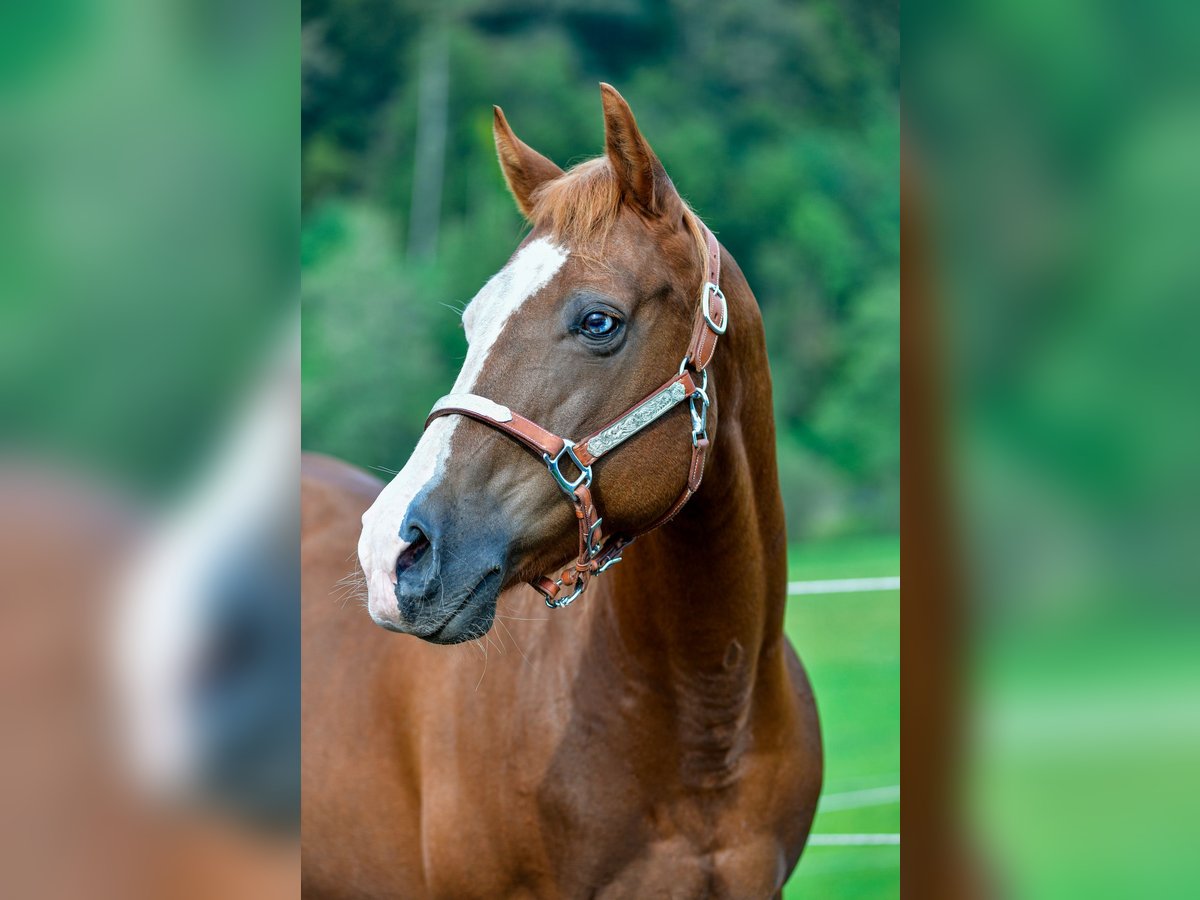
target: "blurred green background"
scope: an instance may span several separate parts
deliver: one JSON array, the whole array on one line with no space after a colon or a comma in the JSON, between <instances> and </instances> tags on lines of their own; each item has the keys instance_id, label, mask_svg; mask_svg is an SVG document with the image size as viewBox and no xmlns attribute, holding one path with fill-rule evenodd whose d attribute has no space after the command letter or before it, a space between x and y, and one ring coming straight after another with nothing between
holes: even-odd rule
<instances>
[{"instance_id":1,"label":"blurred green background","mask_svg":"<svg viewBox=\"0 0 1200 900\"><path fill-rule=\"evenodd\" d=\"M677 186L739 261L764 310L775 389L782 485L793 540L893 533L897 526L899 449L898 21L896 5L861 2L625 2L476 0L433 5L402 0L310 0L303 5L303 224L304 446L369 466L398 469L414 446L429 406L451 385L466 348L456 311L504 264L522 235L522 224L497 167L491 131L492 104L502 105L520 137L563 166L603 152L598 81L611 81L624 95Z\"/></svg>"},{"instance_id":2,"label":"blurred green background","mask_svg":"<svg viewBox=\"0 0 1200 900\"><path fill-rule=\"evenodd\" d=\"M252 14L231 3L185 4L176 0L56 0L0 6L0 257L0 457L88 474L129 492L158 498L172 493L208 458L231 410L238 407L295 313L299 161L295 138L299 118L298 39L293 9L283 0L256 0Z\"/></svg>"}]
</instances>

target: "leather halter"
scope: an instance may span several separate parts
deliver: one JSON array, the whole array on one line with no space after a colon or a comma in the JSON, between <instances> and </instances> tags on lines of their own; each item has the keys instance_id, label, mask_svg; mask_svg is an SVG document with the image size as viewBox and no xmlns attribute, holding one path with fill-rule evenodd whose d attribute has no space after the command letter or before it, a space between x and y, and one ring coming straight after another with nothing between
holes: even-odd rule
<instances>
[{"instance_id":1,"label":"leather halter","mask_svg":"<svg viewBox=\"0 0 1200 900\"><path fill-rule=\"evenodd\" d=\"M590 580L621 560L622 551L640 535L655 529L673 519L700 486L708 445L707 414L709 404L707 367L728 324L728 306L720 287L720 246L711 231L697 218L707 246L707 269L688 349L676 375L597 431L575 442L557 435L504 406L476 394L449 394L436 401L426 421L426 427L436 418L451 415L467 416L495 428L540 455L558 484L573 503L579 526L579 550L576 560L555 579L545 576L531 582L552 609L567 606L583 593ZM692 452L686 487L670 508L651 525L635 533L614 535L605 540L590 488L593 479L592 464L683 401L689 402L692 419ZM570 478L559 467L565 455L579 471L578 477ZM564 588L572 590L568 597L558 598Z\"/></svg>"}]
</instances>

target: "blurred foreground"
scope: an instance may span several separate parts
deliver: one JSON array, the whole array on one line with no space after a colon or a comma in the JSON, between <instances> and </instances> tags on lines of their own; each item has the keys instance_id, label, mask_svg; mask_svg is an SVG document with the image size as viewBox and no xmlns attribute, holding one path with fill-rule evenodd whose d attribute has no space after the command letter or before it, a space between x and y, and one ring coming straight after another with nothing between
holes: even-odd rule
<instances>
[{"instance_id":1,"label":"blurred foreground","mask_svg":"<svg viewBox=\"0 0 1200 900\"><path fill-rule=\"evenodd\" d=\"M299 627L295 448L299 435L297 404L298 357L294 333L285 365L270 372L216 455L178 502L155 512L94 481L23 461L0 464L0 570L5 584L0 611L0 796L0 881L5 897L292 897L298 890L299 751Z\"/></svg>"},{"instance_id":2,"label":"blurred foreground","mask_svg":"<svg viewBox=\"0 0 1200 900\"><path fill-rule=\"evenodd\" d=\"M298 894L298 638L295 489L298 430L298 335L289 313L295 293L298 192L298 32L287 4L75 3L9 5L0 19L0 399L0 896L28 898L275 898Z\"/></svg>"}]
</instances>

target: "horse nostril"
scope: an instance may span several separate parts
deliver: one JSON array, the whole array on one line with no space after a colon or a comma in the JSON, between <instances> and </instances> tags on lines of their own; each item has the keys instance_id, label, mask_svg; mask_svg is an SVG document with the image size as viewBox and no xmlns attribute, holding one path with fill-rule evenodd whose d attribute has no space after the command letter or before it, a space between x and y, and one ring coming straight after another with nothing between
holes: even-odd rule
<instances>
[{"instance_id":1,"label":"horse nostril","mask_svg":"<svg viewBox=\"0 0 1200 900\"><path fill-rule=\"evenodd\" d=\"M416 565L429 549L431 545L424 532L414 526L412 530L416 532L415 538L405 550L401 552L396 563L396 574L399 578L406 571Z\"/></svg>"}]
</instances>

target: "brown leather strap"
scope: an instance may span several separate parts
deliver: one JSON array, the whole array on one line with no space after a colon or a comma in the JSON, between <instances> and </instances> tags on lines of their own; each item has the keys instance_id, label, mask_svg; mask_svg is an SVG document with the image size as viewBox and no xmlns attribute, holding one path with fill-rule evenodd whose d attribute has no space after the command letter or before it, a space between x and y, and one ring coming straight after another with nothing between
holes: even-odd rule
<instances>
[{"instance_id":1,"label":"brown leather strap","mask_svg":"<svg viewBox=\"0 0 1200 900\"><path fill-rule=\"evenodd\" d=\"M625 549L642 535L657 529L672 520L682 509L698 489L702 480L708 440L703 440L693 449L687 486L670 508L663 515L646 527L631 535L613 535L595 557L585 561L582 550L574 566L574 570L580 570L580 564L584 562L584 570L580 576L589 580L615 561L619 561ZM572 569L567 569L557 581L544 576L530 583L549 601L554 601L564 587L573 587L576 582ZM598 542L602 540L598 528L594 539ZM581 548L586 547L586 538L581 536Z\"/></svg>"},{"instance_id":2,"label":"brown leather strap","mask_svg":"<svg viewBox=\"0 0 1200 900\"><path fill-rule=\"evenodd\" d=\"M530 448L540 455L556 456L564 447L563 439L519 414L497 404L492 404L505 412L506 416L467 401L472 399L485 400L475 395L448 395L439 400L426 419L425 428L436 418L451 415L461 415L475 419L502 431Z\"/></svg>"},{"instance_id":3,"label":"brown leather strap","mask_svg":"<svg viewBox=\"0 0 1200 900\"><path fill-rule=\"evenodd\" d=\"M531 583L549 599L554 599L563 588L574 589L578 586L581 594L592 577L597 574L603 563L599 555L604 541L595 505L589 488L582 484L575 492L573 498L579 529L579 553L574 563L563 571L556 581L544 575Z\"/></svg>"},{"instance_id":4,"label":"brown leather strap","mask_svg":"<svg viewBox=\"0 0 1200 900\"><path fill-rule=\"evenodd\" d=\"M708 265L705 283L702 287L700 300L687 353L691 368L696 371L703 371L711 361L720 334L724 332L728 322L728 306L720 287L720 247L715 237L707 227L700 223L705 235ZM706 296L708 301L709 317L705 318L704 307ZM710 323L709 318L718 325L715 331Z\"/></svg>"},{"instance_id":5,"label":"brown leather strap","mask_svg":"<svg viewBox=\"0 0 1200 900\"><path fill-rule=\"evenodd\" d=\"M679 399L664 408L644 424L648 424L694 394L698 385L690 372L685 370L639 400L620 415L612 419L603 426L579 441L576 451L576 455L584 465L590 465L640 430L645 426L634 423L628 426L627 433L613 438L611 443L602 445L592 443L607 431L620 423L653 398L668 394L675 385L680 384Z\"/></svg>"}]
</instances>

